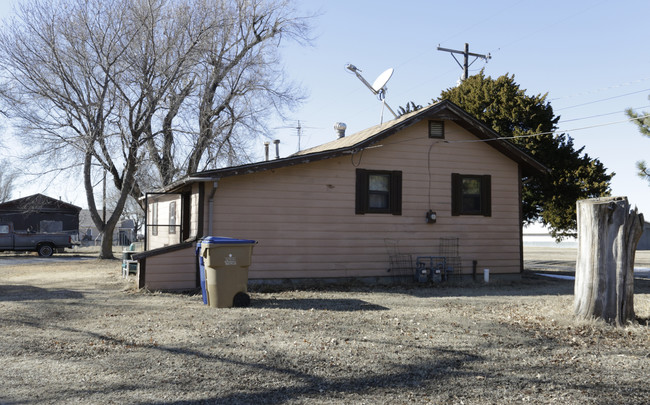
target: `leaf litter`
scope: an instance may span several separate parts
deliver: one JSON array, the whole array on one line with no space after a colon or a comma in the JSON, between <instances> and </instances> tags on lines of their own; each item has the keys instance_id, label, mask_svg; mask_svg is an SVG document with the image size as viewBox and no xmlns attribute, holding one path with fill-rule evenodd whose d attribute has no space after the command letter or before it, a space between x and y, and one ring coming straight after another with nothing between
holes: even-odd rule
<instances>
[{"instance_id":1,"label":"leaf litter","mask_svg":"<svg viewBox=\"0 0 650 405\"><path fill-rule=\"evenodd\" d=\"M3 267L0 289L0 376L4 380L0 403L187 403L335 404L346 403L390 404L399 403L483 404L488 403L643 404L650 396L647 377L650 373L650 284L637 284L634 304L640 322L618 329L597 321L575 321L572 316L572 284L564 280L549 280L525 276L521 281L440 286L406 285L385 287L347 284L335 288L289 289L252 289L250 308L215 309L204 306L199 293L175 294L132 290L133 280L122 280L117 261L88 261L42 267L27 266Z\"/></svg>"}]
</instances>

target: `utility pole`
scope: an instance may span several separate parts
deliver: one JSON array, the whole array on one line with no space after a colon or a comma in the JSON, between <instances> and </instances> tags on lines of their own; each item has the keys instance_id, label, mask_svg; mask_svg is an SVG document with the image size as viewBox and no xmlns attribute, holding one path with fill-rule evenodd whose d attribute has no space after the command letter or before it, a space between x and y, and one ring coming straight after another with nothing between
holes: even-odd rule
<instances>
[{"instance_id":1,"label":"utility pole","mask_svg":"<svg viewBox=\"0 0 650 405\"><path fill-rule=\"evenodd\" d=\"M438 46L436 50L442 51L449 52L456 61L463 71L463 80L467 79L469 75L469 66L475 62L479 58L483 59L487 62L492 56L488 53L487 55L472 53L469 52L469 44L465 43L464 51L449 49ZM455 56L454 54L464 54L464 62L462 65ZM469 62L469 56L474 56L475 58L470 64Z\"/></svg>"}]
</instances>

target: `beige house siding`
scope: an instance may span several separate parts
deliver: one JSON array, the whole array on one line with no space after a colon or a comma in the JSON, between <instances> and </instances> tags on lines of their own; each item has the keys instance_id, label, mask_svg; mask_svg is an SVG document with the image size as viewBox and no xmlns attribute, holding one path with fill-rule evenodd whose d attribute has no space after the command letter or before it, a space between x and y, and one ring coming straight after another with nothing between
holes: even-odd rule
<instances>
[{"instance_id":1,"label":"beige house siding","mask_svg":"<svg viewBox=\"0 0 650 405\"><path fill-rule=\"evenodd\" d=\"M157 255L148 257L140 262L140 266L145 265L144 288L152 290L179 290L192 289L196 288L197 283L196 276L196 256L194 247L188 247L183 249L167 252ZM137 278L141 278L140 273ZM143 271L141 266L140 271Z\"/></svg>"},{"instance_id":2,"label":"beige house siding","mask_svg":"<svg viewBox=\"0 0 650 405\"><path fill-rule=\"evenodd\" d=\"M422 121L356 154L249 174L222 178L214 195L212 228L214 235L258 240L249 274L252 279L280 278L388 276L388 257L385 238L398 239L402 252L417 255L436 255L440 238L459 238L464 273L470 273L473 259L477 261L480 269L490 268L493 273L516 273L520 271L521 245L519 185L518 165L485 142L475 142L477 138L450 121L445 121L445 142L428 138L427 121ZM372 170L402 170L402 215L380 214L355 215L355 172L357 168ZM491 175L492 212L490 216L451 216L451 173L471 175ZM436 224L425 224L425 213L430 209L436 210L438 217ZM212 182L207 182L205 193L205 203L207 208Z\"/></svg>"}]
</instances>

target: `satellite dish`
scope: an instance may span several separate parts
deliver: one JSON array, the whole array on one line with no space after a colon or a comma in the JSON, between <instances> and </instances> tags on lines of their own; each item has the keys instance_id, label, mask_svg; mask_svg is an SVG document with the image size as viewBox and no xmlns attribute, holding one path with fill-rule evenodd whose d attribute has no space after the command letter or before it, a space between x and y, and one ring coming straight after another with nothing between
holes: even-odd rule
<instances>
[{"instance_id":1,"label":"satellite dish","mask_svg":"<svg viewBox=\"0 0 650 405\"><path fill-rule=\"evenodd\" d=\"M384 87L391 77L393 73L394 69L393 68L389 68L379 75L372 85L372 88L375 93L377 93Z\"/></svg>"},{"instance_id":2,"label":"satellite dish","mask_svg":"<svg viewBox=\"0 0 650 405\"><path fill-rule=\"evenodd\" d=\"M383 110L385 106L393 115L395 118L399 117L395 113L385 101L385 96L386 90L385 86L388 81L391 77L393 73L394 69L390 68L385 71L379 75L372 85L368 82L363 77L359 72L362 71L352 64L347 64L345 68L356 75L359 80L374 94L378 96L379 99L382 103L382 111L380 119L383 124Z\"/></svg>"}]
</instances>

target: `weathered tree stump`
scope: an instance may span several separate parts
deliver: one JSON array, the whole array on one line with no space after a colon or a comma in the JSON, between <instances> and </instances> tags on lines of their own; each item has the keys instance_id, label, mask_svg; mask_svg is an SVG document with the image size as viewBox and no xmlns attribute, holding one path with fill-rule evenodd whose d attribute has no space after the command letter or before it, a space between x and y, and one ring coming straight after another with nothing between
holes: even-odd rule
<instances>
[{"instance_id":1,"label":"weathered tree stump","mask_svg":"<svg viewBox=\"0 0 650 405\"><path fill-rule=\"evenodd\" d=\"M635 318L633 301L634 287L634 263L636 247L643 231L643 215L637 212L636 208L631 212L627 197L604 197L577 201L578 253L575 273L574 310L575 316L580 319L602 319L608 323L620 326Z\"/></svg>"}]
</instances>

